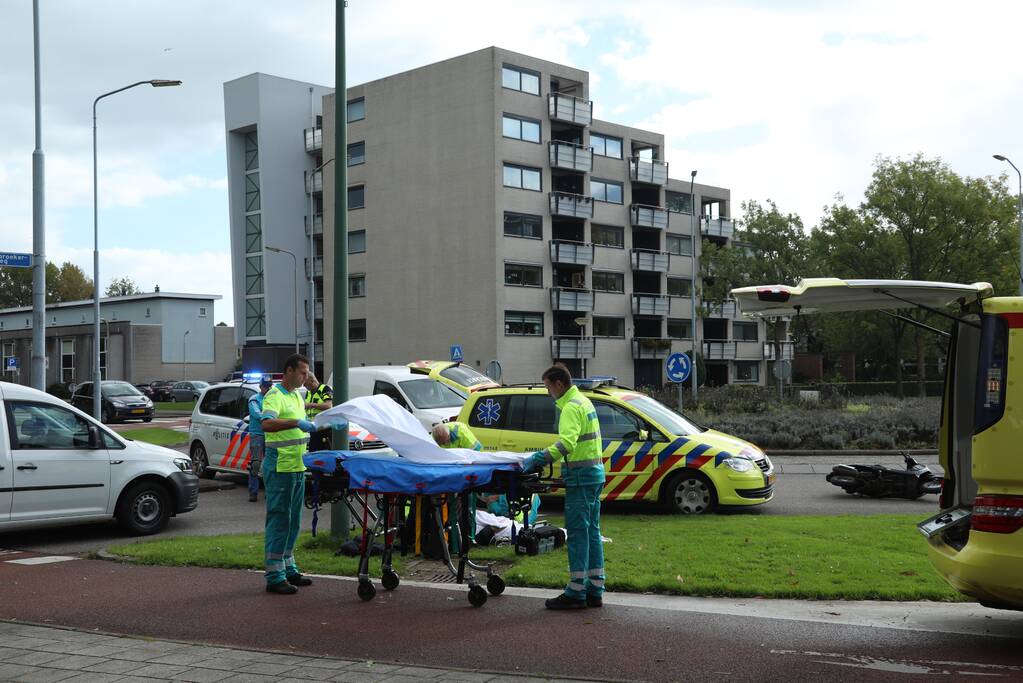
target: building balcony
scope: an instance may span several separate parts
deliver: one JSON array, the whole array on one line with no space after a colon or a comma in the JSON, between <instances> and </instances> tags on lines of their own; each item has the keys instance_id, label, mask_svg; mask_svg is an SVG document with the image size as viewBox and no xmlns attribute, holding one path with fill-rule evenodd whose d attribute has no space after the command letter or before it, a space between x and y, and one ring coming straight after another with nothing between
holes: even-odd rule
<instances>
[{"instance_id":1,"label":"building balcony","mask_svg":"<svg viewBox=\"0 0 1023 683\"><path fill-rule=\"evenodd\" d=\"M636 157L629 157L630 175L630 179L634 182L651 184L662 186L667 183L668 175L668 166L667 162L656 160L647 160Z\"/></svg>"},{"instance_id":2,"label":"building balcony","mask_svg":"<svg viewBox=\"0 0 1023 683\"><path fill-rule=\"evenodd\" d=\"M730 319L735 317L737 312L735 300L730 300L717 304L709 305L707 308L707 318L723 318Z\"/></svg>"},{"instance_id":3,"label":"building balcony","mask_svg":"<svg viewBox=\"0 0 1023 683\"><path fill-rule=\"evenodd\" d=\"M316 300L314 308L314 319L318 320L322 320L324 317L324 301L322 298Z\"/></svg>"},{"instance_id":4,"label":"building balcony","mask_svg":"<svg viewBox=\"0 0 1023 683\"><path fill-rule=\"evenodd\" d=\"M593 204L592 197L562 192L552 192L549 194L550 202L550 212L552 216L556 216L587 219L593 217Z\"/></svg>"},{"instance_id":5,"label":"building balcony","mask_svg":"<svg viewBox=\"0 0 1023 683\"><path fill-rule=\"evenodd\" d=\"M305 190L307 194L322 193L323 180L322 175L323 175L322 170L311 173L313 174L306 173L305 178Z\"/></svg>"},{"instance_id":6,"label":"building balcony","mask_svg":"<svg viewBox=\"0 0 1023 683\"><path fill-rule=\"evenodd\" d=\"M592 359L595 355L595 339L588 337L577 337L555 336L551 338L551 355L553 360L564 359Z\"/></svg>"},{"instance_id":7,"label":"building balcony","mask_svg":"<svg viewBox=\"0 0 1023 683\"><path fill-rule=\"evenodd\" d=\"M550 293L552 310L556 311L583 312L592 312L594 305L594 300L593 291L585 289L551 288Z\"/></svg>"},{"instance_id":8,"label":"building balcony","mask_svg":"<svg viewBox=\"0 0 1023 683\"><path fill-rule=\"evenodd\" d=\"M632 298L632 311L633 315L642 315L665 316L670 313L670 297L658 294L633 293Z\"/></svg>"},{"instance_id":9,"label":"building balcony","mask_svg":"<svg viewBox=\"0 0 1023 683\"><path fill-rule=\"evenodd\" d=\"M701 233L706 236L719 237L727 239L732 239L734 232L734 222L728 218L714 218L707 216L702 216L700 219Z\"/></svg>"},{"instance_id":10,"label":"building balcony","mask_svg":"<svg viewBox=\"0 0 1023 683\"><path fill-rule=\"evenodd\" d=\"M569 95L555 93L549 95L549 119L583 126L588 126L592 120L592 102Z\"/></svg>"},{"instance_id":11,"label":"building balcony","mask_svg":"<svg viewBox=\"0 0 1023 683\"><path fill-rule=\"evenodd\" d=\"M631 204L630 209L631 225L634 227L643 227L664 230L668 228L668 211L662 207L635 204Z\"/></svg>"},{"instance_id":12,"label":"building balcony","mask_svg":"<svg viewBox=\"0 0 1023 683\"><path fill-rule=\"evenodd\" d=\"M323 277L323 257L315 257L313 260L313 269L310 273L310 261L309 257L304 258L305 270L305 277L308 278L311 276L316 277Z\"/></svg>"},{"instance_id":13,"label":"building balcony","mask_svg":"<svg viewBox=\"0 0 1023 683\"><path fill-rule=\"evenodd\" d=\"M732 360L736 358L736 342L732 341L722 340L720 341L704 341L703 346L704 358L707 360Z\"/></svg>"},{"instance_id":14,"label":"building balcony","mask_svg":"<svg viewBox=\"0 0 1023 683\"><path fill-rule=\"evenodd\" d=\"M592 149L583 146L561 141L550 141L549 146L549 162L552 169L561 169L589 173L592 169Z\"/></svg>"},{"instance_id":15,"label":"building balcony","mask_svg":"<svg viewBox=\"0 0 1023 683\"><path fill-rule=\"evenodd\" d=\"M671 354L671 348L672 340L668 338L657 338L635 337L632 340L632 355L633 359L662 359Z\"/></svg>"},{"instance_id":16,"label":"building balcony","mask_svg":"<svg viewBox=\"0 0 1023 683\"><path fill-rule=\"evenodd\" d=\"M560 240L550 240L549 245L551 263L558 264L592 265L594 258L594 247L592 244Z\"/></svg>"},{"instance_id":17,"label":"building balcony","mask_svg":"<svg viewBox=\"0 0 1023 683\"><path fill-rule=\"evenodd\" d=\"M763 345L763 360L776 360L777 356L775 348L776 344L773 342L765 342ZM782 351L781 356L782 360L792 361L794 357L794 342L781 342Z\"/></svg>"},{"instance_id":18,"label":"building balcony","mask_svg":"<svg viewBox=\"0 0 1023 683\"><path fill-rule=\"evenodd\" d=\"M305 138L305 148L308 153L314 153L322 151L322 128L308 128L304 130Z\"/></svg>"},{"instance_id":19,"label":"building balcony","mask_svg":"<svg viewBox=\"0 0 1023 683\"><path fill-rule=\"evenodd\" d=\"M631 255L632 271L638 271L664 273L669 269L670 256L667 252L663 252L641 249L631 249Z\"/></svg>"},{"instance_id":20,"label":"building balcony","mask_svg":"<svg viewBox=\"0 0 1023 683\"><path fill-rule=\"evenodd\" d=\"M309 216L305 216L305 233L307 236L314 235L323 235L323 213L317 213L313 215L312 225L310 226Z\"/></svg>"}]
</instances>

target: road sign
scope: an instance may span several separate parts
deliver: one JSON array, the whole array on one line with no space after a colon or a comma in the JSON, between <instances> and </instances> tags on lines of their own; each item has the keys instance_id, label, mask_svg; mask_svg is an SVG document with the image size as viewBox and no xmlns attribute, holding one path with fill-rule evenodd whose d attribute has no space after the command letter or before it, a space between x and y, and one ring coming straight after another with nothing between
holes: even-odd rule
<instances>
[{"instance_id":1,"label":"road sign","mask_svg":"<svg viewBox=\"0 0 1023 683\"><path fill-rule=\"evenodd\" d=\"M5 368L8 371L16 371L18 368L18 359L15 357L8 357Z\"/></svg>"},{"instance_id":2,"label":"road sign","mask_svg":"<svg viewBox=\"0 0 1023 683\"><path fill-rule=\"evenodd\" d=\"M681 383L687 380L691 372L691 363L689 357L684 353L672 353L667 359L665 365L665 369L668 380L675 383Z\"/></svg>"},{"instance_id":3,"label":"road sign","mask_svg":"<svg viewBox=\"0 0 1023 683\"><path fill-rule=\"evenodd\" d=\"M791 363L786 360L780 360L775 362L772 371L773 376L777 379L782 381L787 380L792 376L792 370Z\"/></svg>"},{"instance_id":4,"label":"road sign","mask_svg":"<svg viewBox=\"0 0 1023 683\"><path fill-rule=\"evenodd\" d=\"M502 375L502 368L500 362L496 359L489 362L486 367L485 374L491 379L496 382L500 382Z\"/></svg>"},{"instance_id":5,"label":"road sign","mask_svg":"<svg viewBox=\"0 0 1023 683\"><path fill-rule=\"evenodd\" d=\"M450 346L450 358L452 362L463 362L463 354L462 347L458 344Z\"/></svg>"},{"instance_id":6,"label":"road sign","mask_svg":"<svg viewBox=\"0 0 1023 683\"><path fill-rule=\"evenodd\" d=\"M32 255L25 253L18 253L0 252L0 266L5 266L23 268L30 268L32 265Z\"/></svg>"}]
</instances>

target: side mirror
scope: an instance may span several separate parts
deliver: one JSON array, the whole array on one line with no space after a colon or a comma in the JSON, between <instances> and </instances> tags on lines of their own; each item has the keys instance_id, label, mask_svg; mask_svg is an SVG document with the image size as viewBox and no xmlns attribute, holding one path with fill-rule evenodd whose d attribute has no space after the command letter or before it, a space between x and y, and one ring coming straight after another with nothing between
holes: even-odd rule
<instances>
[{"instance_id":1,"label":"side mirror","mask_svg":"<svg viewBox=\"0 0 1023 683\"><path fill-rule=\"evenodd\" d=\"M102 440L100 430L98 426L94 424L88 424L89 440L88 444L90 449L98 449L102 447Z\"/></svg>"}]
</instances>

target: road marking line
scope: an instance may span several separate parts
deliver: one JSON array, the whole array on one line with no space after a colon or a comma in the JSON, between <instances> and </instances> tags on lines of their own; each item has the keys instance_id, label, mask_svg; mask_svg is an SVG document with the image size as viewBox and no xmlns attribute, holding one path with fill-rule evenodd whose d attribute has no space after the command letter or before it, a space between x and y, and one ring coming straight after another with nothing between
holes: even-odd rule
<instances>
[{"instance_id":1,"label":"road marking line","mask_svg":"<svg viewBox=\"0 0 1023 683\"><path fill-rule=\"evenodd\" d=\"M12 560L5 560L6 563L25 565L36 565L63 562L80 559L78 557L66 556L41 556Z\"/></svg>"}]
</instances>

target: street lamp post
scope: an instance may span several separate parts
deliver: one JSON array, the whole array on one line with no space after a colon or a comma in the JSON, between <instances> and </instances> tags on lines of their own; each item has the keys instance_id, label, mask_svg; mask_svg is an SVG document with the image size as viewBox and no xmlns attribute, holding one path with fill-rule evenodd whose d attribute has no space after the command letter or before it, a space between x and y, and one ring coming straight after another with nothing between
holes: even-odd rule
<instances>
[{"instance_id":1,"label":"street lamp post","mask_svg":"<svg viewBox=\"0 0 1023 683\"><path fill-rule=\"evenodd\" d=\"M153 79L134 83L98 96L93 102L93 164L94 206L94 270L93 279L94 291L93 295L94 315L94 336L93 375L95 387L101 387L101 381L99 364L100 356L99 350L100 328L100 293L98 238L98 175L97 152L97 105L100 100L107 97L138 86L148 84L154 87L166 87L182 85L180 80ZM101 400L100 391L93 391L93 413L96 420L101 420Z\"/></svg>"},{"instance_id":2,"label":"street lamp post","mask_svg":"<svg viewBox=\"0 0 1023 683\"><path fill-rule=\"evenodd\" d=\"M187 379L186 374L187 376L187 337L191 330L186 330L183 335L183 343L182 374L182 378L183 380Z\"/></svg>"},{"instance_id":3,"label":"street lamp post","mask_svg":"<svg viewBox=\"0 0 1023 683\"><path fill-rule=\"evenodd\" d=\"M311 264L309 278L310 308L310 315L309 319L310 331L309 358L311 367L315 374L315 345L316 341L315 322L315 304L316 296L314 267ZM310 207L309 254L310 264L314 263L315 255L315 237L314 233L315 213L315 204L314 195L310 186ZM335 159L331 158L312 170L311 179Z\"/></svg>"},{"instance_id":4,"label":"street lamp post","mask_svg":"<svg viewBox=\"0 0 1023 683\"><path fill-rule=\"evenodd\" d=\"M294 308L295 344L295 353L299 354L298 327L298 287L297 264L297 258L295 254L289 250L268 245L265 247L268 251L290 255L293 261ZM314 273L315 268L314 260L310 260L310 272Z\"/></svg>"},{"instance_id":5,"label":"street lamp post","mask_svg":"<svg viewBox=\"0 0 1023 683\"><path fill-rule=\"evenodd\" d=\"M695 205L694 183L698 171L694 170L691 173L690 193L691 213L691 268L692 272L691 293L691 322L692 352L691 365L692 397L694 405L698 402L698 365L696 356L697 350L697 317L695 293L697 277L696 264L696 254ZM679 408L681 412L681 403Z\"/></svg>"},{"instance_id":6,"label":"street lamp post","mask_svg":"<svg viewBox=\"0 0 1023 683\"><path fill-rule=\"evenodd\" d=\"M1019 189L1017 199L1017 210L1019 226L1020 258L1021 271L1023 271L1023 175L1013 162L1003 155L996 154L992 156L997 160L1008 162L1017 173L1019 181ZM1023 276L1018 283L1019 294L1023 297Z\"/></svg>"}]
</instances>

